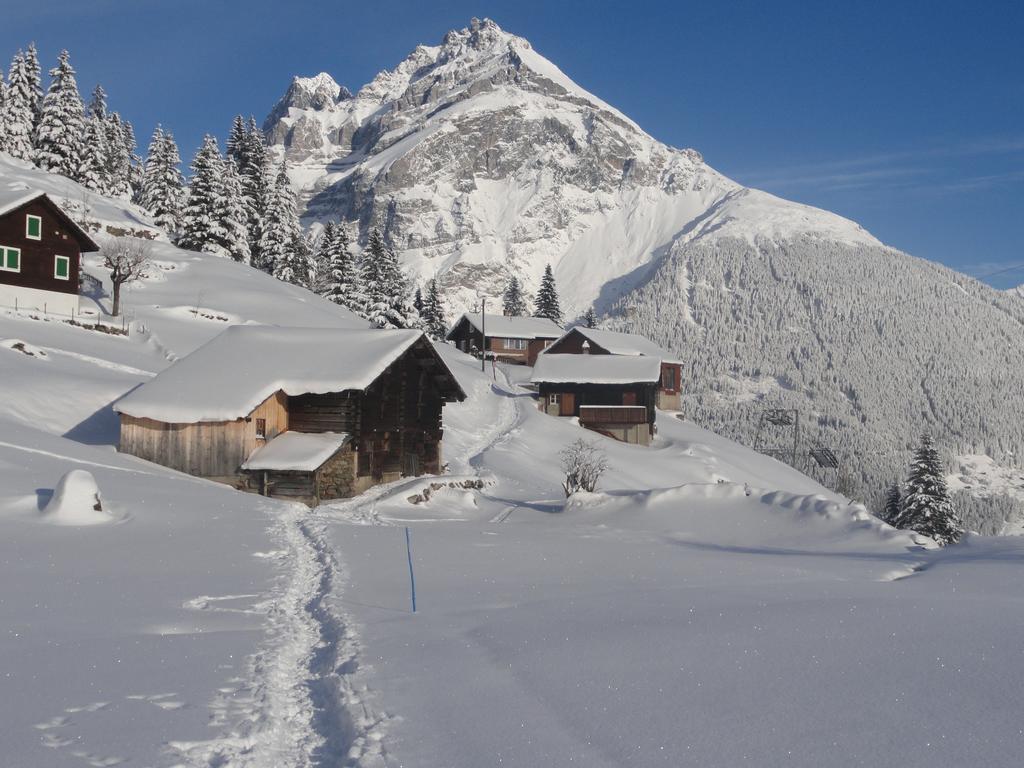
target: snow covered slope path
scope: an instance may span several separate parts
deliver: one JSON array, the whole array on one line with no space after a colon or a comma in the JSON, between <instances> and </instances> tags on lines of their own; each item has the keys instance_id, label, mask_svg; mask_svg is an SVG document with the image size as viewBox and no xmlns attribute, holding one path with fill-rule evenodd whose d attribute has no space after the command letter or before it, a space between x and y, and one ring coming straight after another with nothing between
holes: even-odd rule
<instances>
[{"instance_id":1,"label":"snow covered slope path","mask_svg":"<svg viewBox=\"0 0 1024 768\"><path fill-rule=\"evenodd\" d=\"M283 569L267 609L270 640L251 660L250 686L243 707L232 701L228 707L235 724L216 738L200 741L172 741L170 746L192 765L249 766L259 768L348 765L368 768L384 757L376 729L381 720L363 705L359 694L345 677L357 668L354 636L327 600L339 574L335 557L324 541L321 526L301 504L280 511L272 532L287 548L275 554Z\"/></svg>"},{"instance_id":2,"label":"snow covered slope path","mask_svg":"<svg viewBox=\"0 0 1024 768\"><path fill-rule=\"evenodd\" d=\"M471 399L446 414L446 436L480 454L449 457L453 464L473 467L492 482L480 492L444 488L416 506L406 501L413 484L400 484L373 500L375 527L331 519L326 533L350 576L337 594L367 650L353 680L372 689L371 704L394 713L383 740L395 763L473 767L481 765L806 766L865 764L1013 766L1024 741L1018 723L1024 712L1016 692L1024 679L1017 584L1024 569L1024 544L972 538L963 547L931 552L779 463L662 413L659 440L651 450L612 442L537 412L523 399L516 426L502 440L467 439L459 430L499 411L509 384L492 391L488 377L469 365L459 370ZM602 487L617 490L577 498L562 511L556 452L577 436L597 439L612 463ZM419 612L410 613L404 532L393 523L411 525Z\"/></svg>"}]
</instances>

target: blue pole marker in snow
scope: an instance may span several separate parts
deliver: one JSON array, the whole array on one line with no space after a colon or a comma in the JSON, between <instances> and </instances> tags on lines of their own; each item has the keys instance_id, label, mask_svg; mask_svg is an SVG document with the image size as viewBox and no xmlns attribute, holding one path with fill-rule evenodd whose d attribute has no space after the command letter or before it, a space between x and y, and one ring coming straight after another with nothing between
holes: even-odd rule
<instances>
[{"instance_id":1,"label":"blue pole marker in snow","mask_svg":"<svg viewBox=\"0 0 1024 768\"><path fill-rule=\"evenodd\" d=\"M411 589L412 612L416 613L416 593L413 567L413 563L411 555L411 549L410 530L407 525L405 529L409 570Z\"/></svg>"}]
</instances>

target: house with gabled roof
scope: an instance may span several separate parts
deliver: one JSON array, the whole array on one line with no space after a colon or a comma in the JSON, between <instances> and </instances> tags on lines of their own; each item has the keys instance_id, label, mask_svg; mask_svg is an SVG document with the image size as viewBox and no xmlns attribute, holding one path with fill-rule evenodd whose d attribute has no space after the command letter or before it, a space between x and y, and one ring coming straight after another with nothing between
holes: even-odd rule
<instances>
[{"instance_id":1,"label":"house with gabled roof","mask_svg":"<svg viewBox=\"0 0 1024 768\"><path fill-rule=\"evenodd\" d=\"M44 192L31 189L21 183L0 188L0 306L16 307L48 313L75 315L79 307L79 279L82 253L98 251L99 247L85 230L76 223Z\"/></svg>"},{"instance_id":2,"label":"house with gabled roof","mask_svg":"<svg viewBox=\"0 0 1024 768\"><path fill-rule=\"evenodd\" d=\"M533 365L541 352L563 333L563 328L550 319L528 316L508 316L497 314L482 315L478 313L464 313L448 332L446 339L454 343L461 351L471 354L482 355L507 363Z\"/></svg>"},{"instance_id":3,"label":"house with gabled roof","mask_svg":"<svg viewBox=\"0 0 1024 768\"><path fill-rule=\"evenodd\" d=\"M657 407L667 410L681 410L681 376L682 360L648 339L640 335L579 326L575 326L547 347L544 354L608 355L632 357L648 357L660 360L661 373L657 393Z\"/></svg>"},{"instance_id":4,"label":"house with gabled roof","mask_svg":"<svg viewBox=\"0 0 1024 768\"><path fill-rule=\"evenodd\" d=\"M538 357L530 381L538 388L540 410L552 416L577 417L581 426L624 442L648 445L655 434L656 401L661 375L661 359L649 356L579 355L546 352Z\"/></svg>"},{"instance_id":5,"label":"house with gabled roof","mask_svg":"<svg viewBox=\"0 0 1024 768\"><path fill-rule=\"evenodd\" d=\"M269 326L233 326L113 404L121 420L119 449L140 458L249 491L316 504L323 500L356 495L373 485L407 476L442 472L442 405L466 398L462 388L425 334L412 330L282 328Z\"/></svg>"}]
</instances>

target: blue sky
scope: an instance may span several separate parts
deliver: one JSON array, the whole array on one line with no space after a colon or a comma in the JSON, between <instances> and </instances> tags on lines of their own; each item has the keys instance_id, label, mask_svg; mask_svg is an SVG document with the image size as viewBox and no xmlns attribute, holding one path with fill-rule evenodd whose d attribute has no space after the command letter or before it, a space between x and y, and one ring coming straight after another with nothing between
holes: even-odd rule
<instances>
[{"instance_id":1,"label":"blue sky","mask_svg":"<svg viewBox=\"0 0 1024 768\"><path fill-rule=\"evenodd\" d=\"M602 2L348 2L164 0L43 0L0 10L0 67L29 40L35 40L47 69L62 46L70 49L83 92L102 82L114 107L134 123L143 146L157 121L173 130L188 158L206 131L223 139L234 113L254 113L261 121L294 75L327 71L353 91L381 69L394 66L418 43L436 44L447 29L464 27L472 16L491 17L506 29L523 36L574 80L628 114L656 138L672 145L699 149L712 166L743 183L838 212L860 222L882 240L915 255L940 261L1004 287L1024 280L1024 3L999 0L980 2L794 2Z\"/></svg>"}]
</instances>

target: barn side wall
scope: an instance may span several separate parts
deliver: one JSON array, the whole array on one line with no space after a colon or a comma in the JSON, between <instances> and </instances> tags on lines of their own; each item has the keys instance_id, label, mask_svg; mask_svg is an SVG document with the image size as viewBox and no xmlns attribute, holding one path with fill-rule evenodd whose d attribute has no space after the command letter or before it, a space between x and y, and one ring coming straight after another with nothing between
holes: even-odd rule
<instances>
[{"instance_id":1,"label":"barn side wall","mask_svg":"<svg viewBox=\"0 0 1024 768\"><path fill-rule=\"evenodd\" d=\"M254 410L248 418L221 422L203 422L188 424L172 424L122 414L119 451L193 475L230 482L240 477L240 466L264 440L256 437L256 419L265 419L267 440L288 429L287 397L278 391Z\"/></svg>"}]
</instances>

